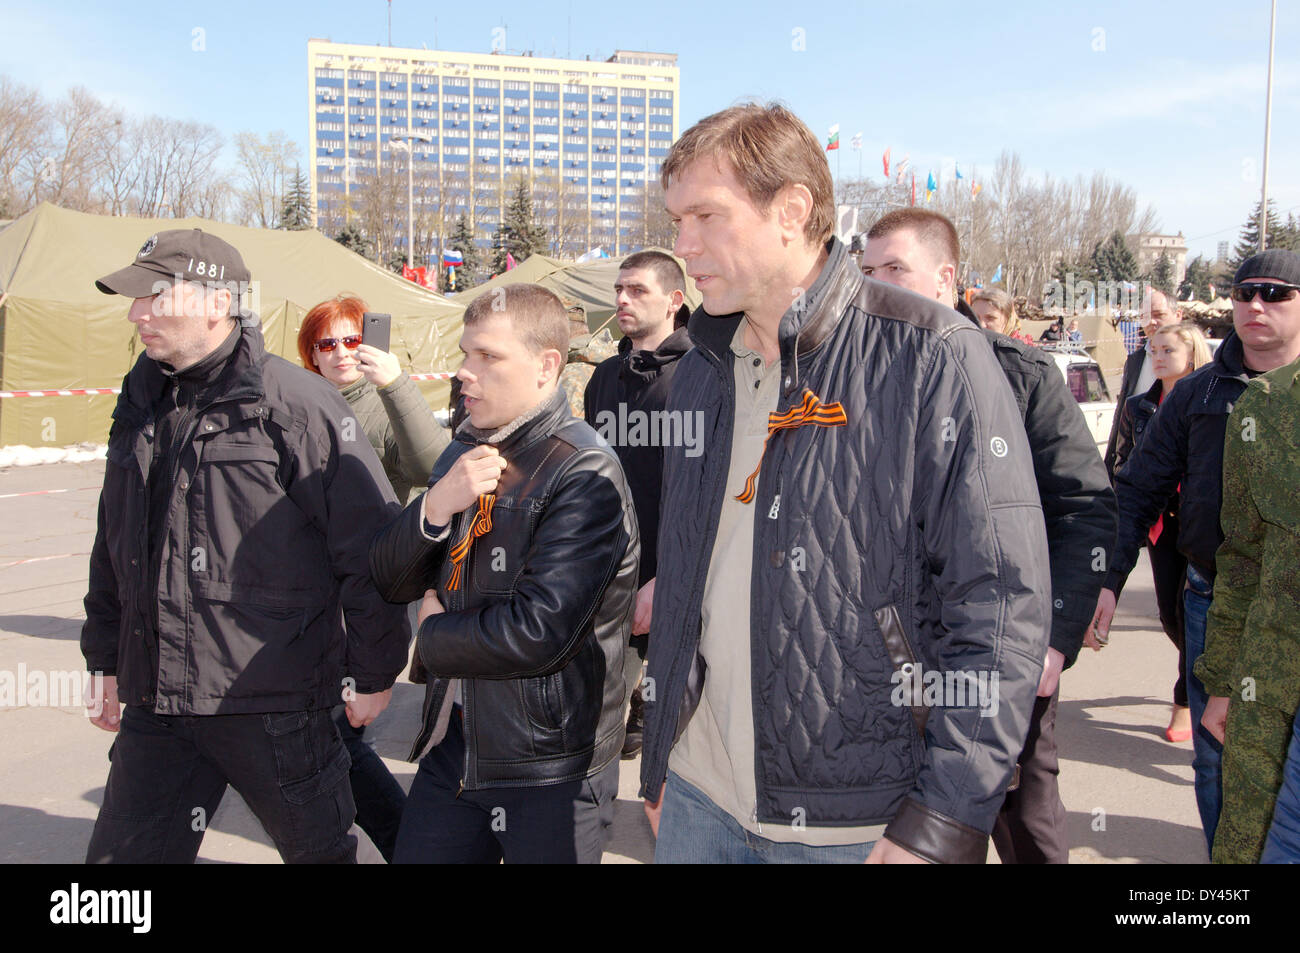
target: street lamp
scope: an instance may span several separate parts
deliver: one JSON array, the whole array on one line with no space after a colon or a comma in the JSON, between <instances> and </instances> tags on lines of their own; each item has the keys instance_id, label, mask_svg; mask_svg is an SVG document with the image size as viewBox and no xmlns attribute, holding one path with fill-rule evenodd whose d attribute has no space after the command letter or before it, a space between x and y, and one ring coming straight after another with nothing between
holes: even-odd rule
<instances>
[{"instance_id":1,"label":"street lamp","mask_svg":"<svg viewBox=\"0 0 1300 953\"><path fill-rule=\"evenodd\" d=\"M431 142L432 136L427 133L414 132L404 136L390 136L389 143L390 150L396 148L408 153L408 229L407 233L408 251L408 267L416 267L414 256L413 195L413 175L414 153L410 140L418 140L427 143Z\"/></svg>"}]
</instances>

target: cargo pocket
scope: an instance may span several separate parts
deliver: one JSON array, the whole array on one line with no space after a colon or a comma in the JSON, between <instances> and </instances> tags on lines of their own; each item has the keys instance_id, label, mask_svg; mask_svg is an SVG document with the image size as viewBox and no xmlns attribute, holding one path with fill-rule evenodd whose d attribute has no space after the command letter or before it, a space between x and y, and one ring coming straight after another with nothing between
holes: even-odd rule
<instances>
[{"instance_id":1,"label":"cargo pocket","mask_svg":"<svg viewBox=\"0 0 1300 953\"><path fill-rule=\"evenodd\" d=\"M283 801L284 829L278 832L277 845L286 859L305 859L305 855L327 850L339 844L353 823L355 810L349 783L350 758L326 710L263 714L263 722L275 756L278 783Z\"/></svg>"}]
</instances>

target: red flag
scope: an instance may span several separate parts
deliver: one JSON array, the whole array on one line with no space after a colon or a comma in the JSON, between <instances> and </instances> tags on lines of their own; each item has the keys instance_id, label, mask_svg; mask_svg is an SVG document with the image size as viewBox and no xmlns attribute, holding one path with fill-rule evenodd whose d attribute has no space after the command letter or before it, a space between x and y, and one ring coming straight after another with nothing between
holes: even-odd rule
<instances>
[{"instance_id":1,"label":"red flag","mask_svg":"<svg viewBox=\"0 0 1300 953\"><path fill-rule=\"evenodd\" d=\"M883 154L882 159L884 179L888 180L890 173L890 148L887 148Z\"/></svg>"},{"instance_id":2,"label":"red flag","mask_svg":"<svg viewBox=\"0 0 1300 953\"><path fill-rule=\"evenodd\" d=\"M416 271L404 264L402 267L402 277L407 280L414 281L416 280Z\"/></svg>"},{"instance_id":3,"label":"red flag","mask_svg":"<svg viewBox=\"0 0 1300 953\"><path fill-rule=\"evenodd\" d=\"M915 206L916 202L916 179L915 172L913 172L911 181L910 200L910 205Z\"/></svg>"}]
</instances>

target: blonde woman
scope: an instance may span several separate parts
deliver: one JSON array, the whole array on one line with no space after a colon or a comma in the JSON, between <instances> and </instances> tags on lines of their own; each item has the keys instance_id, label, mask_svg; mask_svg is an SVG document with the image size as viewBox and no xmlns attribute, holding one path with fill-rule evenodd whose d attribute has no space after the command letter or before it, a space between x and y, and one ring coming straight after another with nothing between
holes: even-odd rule
<instances>
[{"instance_id":1,"label":"blonde woman","mask_svg":"<svg viewBox=\"0 0 1300 953\"><path fill-rule=\"evenodd\" d=\"M1177 549L1178 527L1178 497L1176 493L1169 501L1162 516L1149 531L1147 548L1153 574L1160 618L1164 630L1179 651L1178 676L1174 687L1171 719L1165 733L1168 741L1177 743L1189 740L1193 729L1188 703L1185 675L1186 668L1181 590L1186 570L1186 560ZM1128 399L1122 408L1116 445L1116 472L1120 470L1138 444L1160 404L1177 382L1213 359L1205 338L1197 328L1185 323L1163 325L1154 332L1150 340L1151 360L1156 379L1149 390Z\"/></svg>"}]
</instances>

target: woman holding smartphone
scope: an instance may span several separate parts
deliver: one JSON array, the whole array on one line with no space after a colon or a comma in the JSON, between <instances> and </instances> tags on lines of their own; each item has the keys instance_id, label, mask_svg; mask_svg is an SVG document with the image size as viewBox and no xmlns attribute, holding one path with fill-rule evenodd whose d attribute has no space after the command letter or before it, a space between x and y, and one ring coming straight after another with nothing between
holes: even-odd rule
<instances>
[{"instance_id":1,"label":"woman holding smartphone","mask_svg":"<svg viewBox=\"0 0 1300 953\"><path fill-rule=\"evenodd\" d=\"M340 296L318 304L306 316L298 336L298 349L305 369L318 373L338 388L379 457L397 498L404 506L410 496L424 488L436 461L451 437L439 423L418 388L391 353L361 343L366 303L356 297ZM391 862L406 795L375 751L364 739L364 728L354 728L347 719L345 705L339 704L331 714L351 758L350 781L356 809L356 821L387 861Z\"/></svg>"}]
</instances>

